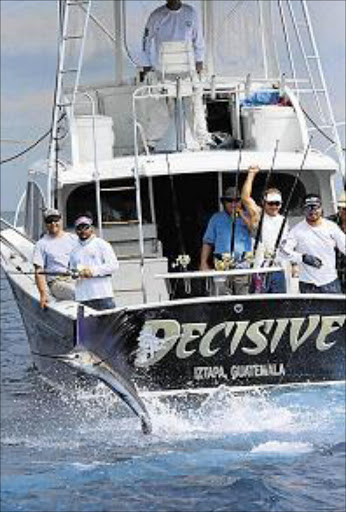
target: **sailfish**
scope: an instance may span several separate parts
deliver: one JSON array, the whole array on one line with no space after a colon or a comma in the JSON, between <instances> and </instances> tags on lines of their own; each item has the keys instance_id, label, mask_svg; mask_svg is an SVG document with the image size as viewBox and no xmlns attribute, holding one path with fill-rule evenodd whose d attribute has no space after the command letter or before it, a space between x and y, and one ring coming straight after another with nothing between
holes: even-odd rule
<instances>
[{"instance_id":1,"label":"sailfish","mask_svg":"<svg viewBox=\"0 0 346 512\"><path fill-rule=\"evenodd\" d=\"M56 355L55 358L60 360L83 373L96 377L108 387L139 417L143 433L148 434L152 433L152 424L145 405L139 396L135 386L130 379L131 369L128 363L131 356L137 345L137 339L143 323L143 312L133 312L130 316L126 310L117 311L114 316L108 315L95 317L91 316L84 317L84 306L78 305L77 314L77 320L76 345L71 351L65 354Z\"/></svg>"},{"instance_id":2,"label":"sailfish","mask_svg":"<svg viewBox=\"0 0 346 512\"><path fill-rule=\"evenodd\" d=\"M151 421L147 410L135 387L130 380L122 376L117 370L113 368L105 361L89 350L78 344L72 351L64 355L57 356L58 359L77 369L82 372L95 377L101 381L120 397L135 414L139 417L141 424L142 432L149 435L152 431Z\"/></svg>"}]
</instances>

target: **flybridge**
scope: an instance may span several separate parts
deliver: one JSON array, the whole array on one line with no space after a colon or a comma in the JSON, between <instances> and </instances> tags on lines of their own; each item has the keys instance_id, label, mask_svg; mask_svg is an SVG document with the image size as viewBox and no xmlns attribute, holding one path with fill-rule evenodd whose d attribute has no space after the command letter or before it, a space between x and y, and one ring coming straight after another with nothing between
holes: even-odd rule
<instances>
[{"instance_id":1,"label":"flybridge","mask_svg":"<svg viewBox=\"0 0 346 512\"><path fill-rule=\"evenodd\" d=\"M168 174L167 157L170 164L170 173L175 174L184 174L210 172L229 172L236 169L239 158L239 151L232 151L221 150L212 152L175 154L165 155L158 154L139 157L139 168L141 176L160 176ZM134 165L134 157L128 156L103 162L100 170L102 179L132 178ZM77 166L68 166L60 172L59 178L61 185L90 182L94 180L94 168L92 163L85 163ZM313 170L335 172L337 165L332 158L315 151L308 154L304 167L307 172ZM241 171L246 171L255 161L263 171L269 169L273 156L272 152L259 152L247 151L242 153ZM294 152L277 154L275 167L277 172L298 169L302 161L302 154ZM39 167L36 172L41 172Z\"/></svg>"}]
</instances>

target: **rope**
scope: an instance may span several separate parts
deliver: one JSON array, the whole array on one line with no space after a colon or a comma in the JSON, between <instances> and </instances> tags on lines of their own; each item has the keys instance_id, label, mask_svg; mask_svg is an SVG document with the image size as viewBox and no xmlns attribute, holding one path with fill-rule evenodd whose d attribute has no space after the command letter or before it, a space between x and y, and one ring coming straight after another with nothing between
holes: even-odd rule
<instances>
[{"instance_id":1,"label":"rope","mask_svg":"<svg viewBox=\"0 0 346 512\"><path fill-rule=\"evenodd\" d=\"M310 116L302 106L301 105L301 109L304 114L307 118L322 136L324 136L330 143L334 145L336 144L334 140L323 131L318 125ZM340 148L345 152L346 150L346 148L342 148L344 147Z\"/></svg>"},{"instance_id":2,"label":"rope","mask_svg":"<svg viewBox=\"0 0 346 512\"><path fill-rule=\"evenodd\" d=\"M50 129L38 139L31 145L22 151L12 156L0 161L0 165L7 163L16 159L22 156L27 153L35 147L46 138L50 134L52 130Z\"/></svg>"},{"instance_id":3,"label":"rope","mask_svg":"<svg viewBox=\"0 0 346 512\"><path fill-rule=\"evenodd\" d=\"M16 159L22 156L27 153L41 142L49 135L51 134L52 130L52 128L51 128L46 132L38 139L32 144L22 151L17 154L0 161L0 165L7 163ZM59 123L66 115L66 113L63 113L58 121Z\"/></svg>"}]
</instances>

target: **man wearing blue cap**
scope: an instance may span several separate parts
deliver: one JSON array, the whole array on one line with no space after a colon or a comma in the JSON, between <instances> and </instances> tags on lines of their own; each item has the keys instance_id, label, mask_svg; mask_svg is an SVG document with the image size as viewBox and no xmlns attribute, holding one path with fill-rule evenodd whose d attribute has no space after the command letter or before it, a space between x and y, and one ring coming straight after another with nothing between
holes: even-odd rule
<instances>
[{"instance_id":1,"label":"man wearing blue cap","mask_svg":"<svg viewBox=\"0 0 346 512\"><path fill-rule=\"evenodd\" d=\"M323 218L321 198L318 194L308 194L305 198L303 204L305 219L296 225L289 233L287 237L282 241L280 249L280 255L293 263L299 263L299 286L301 293L341 293L341 286L337 275L335 250L337 249L344 254L346 253L346 236L336 224L329 220Z\"/></svg>"}]
</instances>

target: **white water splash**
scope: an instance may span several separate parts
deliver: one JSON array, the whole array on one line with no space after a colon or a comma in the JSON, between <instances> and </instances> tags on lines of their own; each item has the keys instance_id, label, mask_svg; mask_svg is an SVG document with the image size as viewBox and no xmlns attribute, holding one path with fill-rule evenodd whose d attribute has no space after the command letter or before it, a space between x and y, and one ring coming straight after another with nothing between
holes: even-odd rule
<instances>
[{"instance_id":1,"label":"white water splash","mask_svg":"<svg viewBox=\"0 0 346 512\"><path fill-rule=\"evenodd\" d=\"M311 452L313 449L313 444L306 442L292 442L272 441L268 441L270 442L263 443L255 447L251 451L251 453L268 453L268 454L272 453L277 454L277 453L289 455L301 454Z\"/></svg>"}]
</instances>

